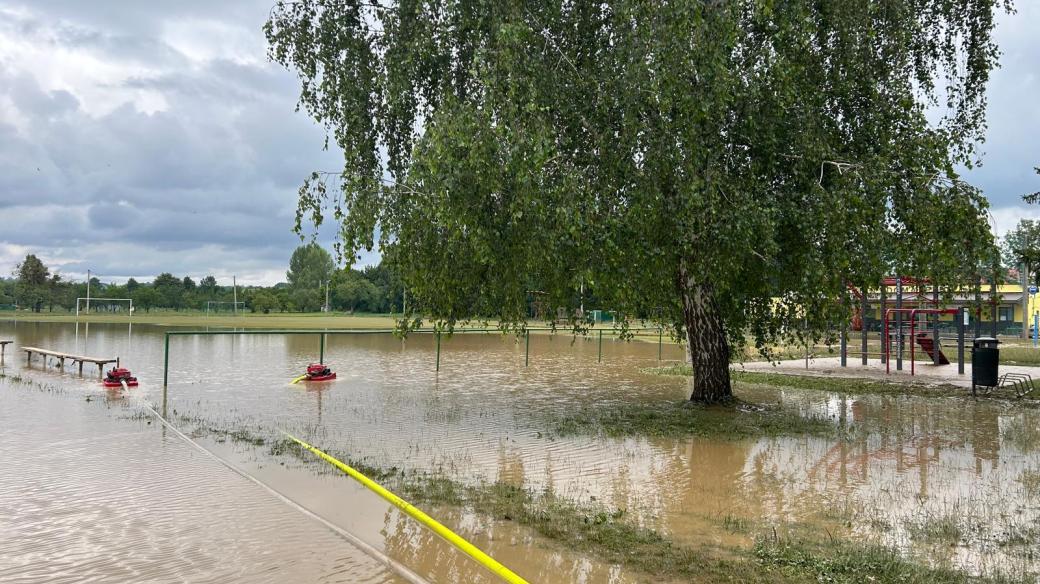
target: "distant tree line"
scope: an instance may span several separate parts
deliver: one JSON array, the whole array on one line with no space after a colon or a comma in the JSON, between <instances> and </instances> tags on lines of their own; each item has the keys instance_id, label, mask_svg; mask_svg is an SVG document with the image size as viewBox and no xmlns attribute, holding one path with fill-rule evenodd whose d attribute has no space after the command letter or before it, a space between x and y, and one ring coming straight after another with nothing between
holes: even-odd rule
<instances>
[{"instance_id":1,"label":"distant tree line","mask_svg":"<svg viewBox=\"0 0 1040 584\"><path fill-rule=\"evenodd\" d=\"M315 243L299 246L293 254L285 282L270 286L238 286L237 300L243 302L246 310L259 313L282 312L313 312L321 310L325 304L327 287L329 309L333 311L377 313L401 312L404 304L402 284L396 273L385 263L362 269L337 269L329 253ZM131 298L136 311L167 310L206 310L209 301L231 303L236 296L233 286L219 284L214 276L208 275L196 281L190 276L179 277L164 271L149 282L130 278L125 284L105 283L94 277L90 282L91 311L126 309L116 304L105 304L104 299ZM35 312L75 310L76 300L87 296L87 283L66 281L59 273L53 272L34 254L28 254L9 279L0 278L0 308L18 308ZM221 310L230 310L231 304L219 306Z\"/></svg>"}]
</instances>

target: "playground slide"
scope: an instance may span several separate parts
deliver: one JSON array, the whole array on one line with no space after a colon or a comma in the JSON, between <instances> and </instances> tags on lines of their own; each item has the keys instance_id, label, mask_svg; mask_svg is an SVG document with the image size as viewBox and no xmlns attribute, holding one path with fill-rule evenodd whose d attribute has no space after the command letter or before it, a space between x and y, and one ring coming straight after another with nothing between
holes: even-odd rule
<instances>
[{"instance_id":1,"label":"playground slide","mask_svg":"<svg viewBox=\"0 0 1040 584\"><path fill-rule=\"evenodd\" d=\"M941 346L935 347L930 333L918 333L916 336L917 343L933 360L935 363L936 352L938 355L938 359L937 363L940 365L948 365L950 362L943 352Z\"/></svg>"}]
</instances>

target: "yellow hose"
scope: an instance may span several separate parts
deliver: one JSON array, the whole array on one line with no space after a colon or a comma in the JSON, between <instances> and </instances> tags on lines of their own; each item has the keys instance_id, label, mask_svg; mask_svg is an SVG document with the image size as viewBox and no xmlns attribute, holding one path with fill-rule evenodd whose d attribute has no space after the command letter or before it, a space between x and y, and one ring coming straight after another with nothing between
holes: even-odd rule
<instances>
[{"instance_id":1,"label":"yellow hose","mask_svg":"<svg viewBox=\"0 0 1040 584\"><path fill-rule=\"evenodd\" d=\"M291 381L291 384L296 384L307 377L306 373L296 378Z\"/></svg>"},{"instance_id":2,"label":"yellow hose","mask_svg":"<svg viewBox=\"0 0 1040 584\"><path fill-rule=\"evenodd\" d=\"M406 501L383 487L357 470L317 448L288 433L283 432L286 436L325 461L341 470L407 514L425 525L460 550L481 564L504 581L514 584L529 584L525 580L469 542Z\"/></svg>"}]
</instances>

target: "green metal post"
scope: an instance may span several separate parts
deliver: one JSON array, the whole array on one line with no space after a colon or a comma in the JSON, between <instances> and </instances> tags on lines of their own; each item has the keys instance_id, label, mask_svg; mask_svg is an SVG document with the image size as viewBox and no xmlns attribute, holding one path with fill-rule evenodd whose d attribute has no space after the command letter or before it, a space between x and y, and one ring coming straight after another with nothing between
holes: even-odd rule
<instances>
[{"instance_id":1,"label":"green metal post","mask_svg":"<svg viewBox=\"0 0 1040 584\"><path fill-rule=\"evenodd\" d=\"M320 335L320 346L319 363L324 364L325 342L325 334L323 331Z\"/></svg>"},{"instance_id":2,"label":"green metal post","mask_svg":"<svg viewBox=\"0 0 1040 584\"><path fill-rule=\"evenodd\" d=\"M529 363L529 353L530 335L530 331L528 330L525 335L525 367L527 367Z\"/></svg>"},{"instance_id":3,"label":"green metal post","mask_svg":"<svg viewBox=\"0 0 1040 584\"><path fill-rule=\"evenodd\" d=\"M437 331L436 336L437 341L436 342L436 371L439 372L440 361L441 345L441 333Z\"/></svg>"},{"instance_id":4,"label":"green metal post","mask_svg":"<svg viewBox=\"0 0 1040 584\"><path fill-rule=\"evenodd\" d=\"M662 328L660 329L659 330L659 350L658 361L662 360L663 335L663 328Z\"/></svg>"},{"instance_id":5,"label":"green metal post","mask_svg":"<svg viewBox=\"0 0 1040 584\"><path fill-rule=\"evenodd\" d=\"M165 333L164 350L164 389L168 384L168 374L169 352L169 343L170 337L169 332Z\"/></svg>"},{"instance_id":6,"label":"green metal post","mask_svg":"<svg viewBox=\"0 0 1040 584\"><path fill-rule=\"evenodd\" d=\"M602 354L602 348L603 332L604 331L600 330L598 336L598 353L597 362L601 362Z\"/></svg>"}]
</instances>

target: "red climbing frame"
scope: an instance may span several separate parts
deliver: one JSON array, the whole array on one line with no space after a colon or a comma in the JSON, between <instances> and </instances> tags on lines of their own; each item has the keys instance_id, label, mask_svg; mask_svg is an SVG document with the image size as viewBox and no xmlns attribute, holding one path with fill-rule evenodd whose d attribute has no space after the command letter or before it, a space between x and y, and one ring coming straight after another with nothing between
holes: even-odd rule
<instances>
[{"instance_id":1,"label":"red climbing frame","mask_svg":"<svg viewBox=\"0 0 1040 584\"><path fill-rule=\"evenodd\" d=\"M889 336L889 325L892 313L909 313L910 317L910 351L911 375L915 375L915 348L917 343L916 332L916 318L917 314L951 314L955 315L959 313L960 309L949 309L893 308L886 311L885 315L883 339L884 345L883 349L886 359L886 374L890 374L890 367L891 361L890 354L891 340ZM933 347L933 351L939 350L939 347ZM900 329L899 333L901 336L902 332Z\"/></svg>"}]
</instances>

